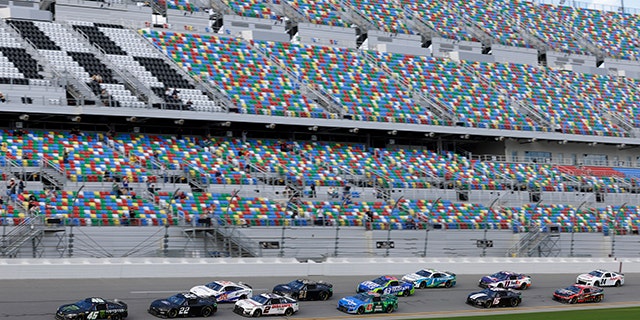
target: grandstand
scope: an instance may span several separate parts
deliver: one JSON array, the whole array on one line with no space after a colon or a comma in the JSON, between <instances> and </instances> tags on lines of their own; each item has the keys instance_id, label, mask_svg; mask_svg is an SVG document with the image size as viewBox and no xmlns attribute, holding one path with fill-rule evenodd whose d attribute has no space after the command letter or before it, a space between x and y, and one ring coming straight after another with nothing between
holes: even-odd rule
<instances>
[{"instance_id":1,"label":"grandstand","mask_svg":"<svg viewBox=\"0 0 640 320\"><path fill-rule=\"evenodd\" d=\"M261 255L251 231L269 237L287 227L314 229L330 227L359 236L363 229L381 233L406 230L499 230L517 235L516 240L503 236L496 255L530 254L512 249L549 244L549 232L637 235L639 230L640 120L637 97L640 68L636 53L637 15L521 0L425 1L340 0L210 1L92 2L65 1L9 3L0 24L0 89L6 100L0 106L1 178L6 189L0 214L3 232L2 256L18 257L26 242L51 233L64 240L74 227L87 230L111 227L125 234L131 225L181 229L171 237L184 237L187 244L212 240L222 254L231 254L231 242L240 255ZM11 187L19 180L27 181L25 190Z\"/></svg>"}]
</instances>

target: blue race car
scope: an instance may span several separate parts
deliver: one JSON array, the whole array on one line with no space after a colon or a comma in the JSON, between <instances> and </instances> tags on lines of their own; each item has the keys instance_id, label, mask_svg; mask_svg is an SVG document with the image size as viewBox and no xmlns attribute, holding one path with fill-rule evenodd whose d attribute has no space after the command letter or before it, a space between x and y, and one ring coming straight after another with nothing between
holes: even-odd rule
<instances>
[{"instance_id":1,"label":"blue race car","mask_svg":"<svg viewBox=\"0 0 640 320\"><path fill-rule=\"evenodd\" d=\"M450 288L456 285L456 277L455 273L438 271L433 269L423 269L414 273L403 276L402 280L412 283L416 287L421 289L425 288L440 287Z\"/></svg>"},{"instance_id":2,"label":"blue race car","mask_svg":"<svg viewBox=\"0 0 640 320\"><path fill-rule=\"evenodd\" d=\"M415 290L414 285L408 282L402 281L392 276L385 276L387 275L376 278L370 281L365 281L360 283L356 291L357 293L366 292L370 292L370 291L382 294L393 294L399 296L409 296L414 294Z\"/></svg>"},{"instance_id":3,"label":"blue race car","mask_svg":"<svg viewBox=\"0 0 640 320\"><path fill-rule=\"evenodd\" d=\"M398 309L398 298L393 295L383 295L371 292L369 293L360 293L354 296L345 297L339 300L337 308L341 311L354 314L359 314L381 312L390 313Z\"/></svg>"}]
</instances>

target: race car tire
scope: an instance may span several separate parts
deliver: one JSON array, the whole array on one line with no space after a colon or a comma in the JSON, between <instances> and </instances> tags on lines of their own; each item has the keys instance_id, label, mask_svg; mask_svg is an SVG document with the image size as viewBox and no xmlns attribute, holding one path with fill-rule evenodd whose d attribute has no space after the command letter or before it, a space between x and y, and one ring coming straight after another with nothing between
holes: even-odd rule
<instances>
[{"instance_id":1,"label":"race car tire","mask_svg":"<svg viewBox=\"0 0 640 320\"><path fill-rule=\"evenodd\" d=\"M519 289L522 290L526 290L528 287L526 283L523 283L520 287Z\"/></svg>"},{"instance_id":2,"label":"race car tire","mask_svg":"<svg viewBox=\"0 0 640 320\"><path fill-rule=\"evenodd\" d=\"M208 317L212 315L213 313L213 309L209 306L204 306L206 307L202 308L201 313L202 317Z\"/></svg>"},{"instance_id":3,"label":"race car tire","mask_svg":"<svg viewBox=\"0 0 640 320\"><path fill-rule=\"evenodd\" d=\"M242 300L247 299L247 295L243 294L243 295L239 297L239 300Z\"/></svg>"},{"instance_id":4,"label":"race car tire","mask_svg":"<svg viewBox=\"0 0 640 320\"><path fill-rule=\"evenodd\" d=\"M262 311L259 309L257 309L257 311L256 309L252 315L254 317L260 317L262 315Z\"/></svg>"},{"instance_id":5,"label":"race car tire","mask_svg":"<svg viewBox=\"0 0 640 320\"><path fill-rule=\"evenodd\" d=\"M501 283L500 283L496 286L499 288L503 288L505 286Z\"/></svg>"},{"instance_id":6,"label":"race car tire","mask_svg":"<svg viewBox=\"0 0 640 320\"><path fill-rule=\"evenodd\" d=\"M594 284L594 286L599 287L600 285L599 281L595 281Z\"/></svg>"},{"instance_id":7,"label":"race car tire","mask_svg":"<svg viewBox=\"0 0 640 320\"><path fill-rule=\"evenodd\" d=\"M173 318L177 317L178 313L178 310L176 309L172 309L168 311L167 316L169 318Z\"/></svg>"},{"instance_id":8,"label":"race car tire","mask_svg":"<svg viewBox=\"0 0 640 320\"><path fill-rule=\"evenodd\" d=\"M603 299L603 295L598 295L600 296L596 296L594 300L596 303L599 302L601 302Z\"/></svg>"},{"instance_id":9,"label":"race car tire","mask_svg":"<svg viewBox=\"0 0 640 320\"><path fill-rule=\"evenodd\" d=\"M426 281L422 281L421 283L420 281L419 288L422 289L426 288Z\"/></svg>"},{"instance_id":10,"label":"race car tire","mask_svg":"<svg viewBox=\"0 0 640 320\"><path fill-rule=\"evenodd\" d=\"M402 295L406 297L409 296L410 296L411 293L409 289L406 289L404 290Z\"/></svg>"},{"instance_id":11,"label":"race car tire","mask_svg":"<svg viewBox=\"0 0 640 320\"><path fill-rule=\"evenodd\" d=\"M617 281L616 282L614 286L616 287L620 287L621 286L621 282L619 280Z\"/></svg>"},{"instance_id":12,"label":"race car tire","mask_svg":"<svg viewBox=\"0 0 640 320\"><path fill-rule=\"evenodd\" d=\"M294 313L292 308L287 308L284 313L284 315L288 317L292 315L294 314L292 313Z\"/></svg>"},{"instance_id":13,"label":"race car tire","mask_svg":"<svg viewBox=\"0 0 640 320\"><path fill-rule=\"evenodd\" d=\"M452 283L451 281L447 281L445 284L445 288L450 288L452 287Z\"/></svg>"},{"instance_id":14,"label":"race car tire","mask_svg":"<svg viewBox=\"0 0 640 320\"><path fill-rule=\"evenodd\" d=\"M492 304L492 303L491 301L487 301L484 303L484 307L487 308L491 308Z\"/></svg>"},{"instance_id":15,"label":"race car tire","mask_svg":"<svg viewBox=\"0 0 640 320\"><path fill-rule=\"evenodd\" d=\"M512 307L516 307L518 306L520 302L519 299L512 299L510 302L510 306Z\"/></svg>"},{"instance_id":16,"label":"race car tire","mask_svg":"<svg viewBox=\"0 0 640 320\"><path fill-rule=\"evenodd\" d=\"M356 312L359 316L360 315L364 314L365 311L364 306L363 308L362 306L358 308Z\"/></svg>"},{"instance_id":17,"label":"race car tire","mask_svg":"<svg viewBox=\"0 0 640 320\"><path fill-rule=\"evenodd\" d=\"M389 305L385 308L385 312L387 313L391 313L395 310L394 309L393 305Z\"/></svg>"},{"instance_id":18,"label":"race car tire","mask_svg":"<svg viewBox=\"0 0 640 320\"><path fill-rule=\"evenodd\" d=\"M323 291L321 291L318 295L319 300L324 301L328 299L329 295L327 292Z\"/></svg>"},{"instance_id":19,"label":"race car tire","mask_svg":"<svg viewBox=\"0 0 640 320\"><path fill-rule=\"evenodd\" d=\"M570 304L574 304L578 301L577 300L574 296L574 298L572 298L567 302Z\"/></svg>"},{"instance_id":20,"label":"race car tire","mask_svg":"<svg viewBox=\"0 0 640 320\"><path fill-rule=\"evenodd\" d=\"M112 315L110 319L113 320L121 320L122 318L119 314L115 314L113 315Z\"/></svg>"}]
</instances>

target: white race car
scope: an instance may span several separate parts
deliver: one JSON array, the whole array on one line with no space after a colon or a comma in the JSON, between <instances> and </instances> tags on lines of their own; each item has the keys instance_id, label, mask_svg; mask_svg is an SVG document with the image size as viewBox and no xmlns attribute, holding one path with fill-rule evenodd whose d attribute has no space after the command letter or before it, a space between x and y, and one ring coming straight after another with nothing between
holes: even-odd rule
<instances>
[{"instance_id":1,"label":"white race car","mask_svg":"<svg viewBox=\"0 0 640 320\"><path fill-rule=\"evenodd\" d=\"M204 285L196 286L190 289L190 292L201 297L215 297L218 303L233 302L244 299L251 298L253 295L252 287L242 282L236 283L229 281L214 281Z\"/></svg>"},{"instance_id":2,"label":"white race car","mask_svg":"<svg viewBox=\"0 0 640 320\"><path fill-rule=\"evenodd\" d=\"M613 286L618 287L624 285L624 275L620 273L612 272L598 269L593 271L589 273L579 275L576 280L576 283L581 284L600 287L607 286Z\"/></svg>"},{"instance_id":3,"label":"white race car","mask_svg":"<svg viewBox=\"0 0 640 320\"><path fill-rule=\"evenodd\" d=\"M293 299L272 293L264 293L251 298L237 301L233 311L238 314L245 316L255 317L259 317L262 315L281 315L290 316L299 310L299 305L297 301Z\"/></svg>"}]
</instances>

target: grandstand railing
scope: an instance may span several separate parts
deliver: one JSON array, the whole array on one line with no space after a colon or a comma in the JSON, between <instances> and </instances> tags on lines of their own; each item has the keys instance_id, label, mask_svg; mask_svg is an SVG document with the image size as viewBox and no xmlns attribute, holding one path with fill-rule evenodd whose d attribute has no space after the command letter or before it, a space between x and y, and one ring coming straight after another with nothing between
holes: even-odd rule
<instances>
[{"instance_id":1,"label":"grandstand railing","mask_svg":"<svg viewBox=\"0 0 640 320\"><path fill-rule=\"evenodd\" d=\"M0 256L13 258L17 256L20 249L26 242L42 234L43 218L35 216L37 217L28 217L22 220L17 226L13 227L10 231L6 232L3 231L2 238L0 244Z\"/></svg>"},{"instance_id":2,"label":"grandstand railing","mask_svg":"<svg viewBox=\"0 0 640 320\"><path fill-rule=\"evenodd\" d=\"M624 7L616 5L589 2L560 0L527 0L530 2L540 4L548 4L560 6L569 6L580 9L593 9L602 11L606 11L622 13L631 14L640 14L640 8L631 7L625 6Z\"/></svg>"},{"instance_id":3,"label":"grandstand railing","mask_svg":"<svg viewBox=\"0 0 640 320\"><path fill-rule=\"evenodd\" d=\"M404 16L403 14L404 21L406 24L412 27L422 35L428 39L430 39L434 37L438 37L443 38L443 36L439 34L439 32L433 29L419 16L419 12L410 6L406 4L403 8Z\"/></svg>"},{"instance_id":4,"label":"grandstand railing","mask_svg":"<svg viewBox=\"0 0 640 320\"><path fill-rule=\"evenodd\" d=\"M346 14L347 21L351 21L357 25L365 32L368 30L378 30L379 28L372 22L361 12L356 8L349 2L344 0L336 0L339 4L337 10L341 15Z\"/></svg>"}]
</instances>

